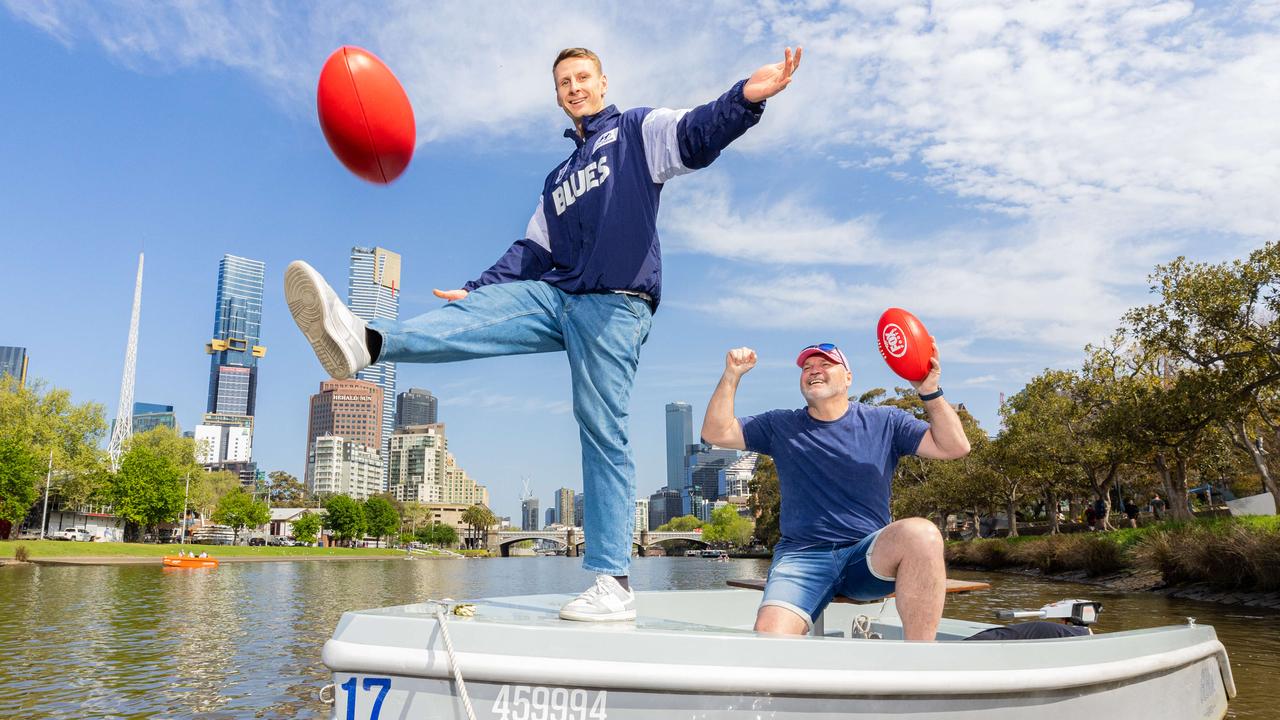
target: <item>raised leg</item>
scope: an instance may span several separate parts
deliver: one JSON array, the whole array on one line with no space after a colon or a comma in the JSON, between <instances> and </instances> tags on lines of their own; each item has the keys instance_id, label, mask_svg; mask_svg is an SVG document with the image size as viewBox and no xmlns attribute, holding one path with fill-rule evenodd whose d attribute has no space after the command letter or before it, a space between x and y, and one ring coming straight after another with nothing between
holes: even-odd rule
<instances>
[{"instance_id":1,"label":"raised leg","mask_svg":"<svg viewBox=\"0 0 1280 720\"><path fill-rule=\"evenodd\" d=\"M908 518L894 522L881 531L869 558L873 572L884 579L895 578L895 596L897 609L903 625L904 639L934 641L945 599L946 578L942 539L938 527L924 518Z\"/></svg>"}]
</instances>

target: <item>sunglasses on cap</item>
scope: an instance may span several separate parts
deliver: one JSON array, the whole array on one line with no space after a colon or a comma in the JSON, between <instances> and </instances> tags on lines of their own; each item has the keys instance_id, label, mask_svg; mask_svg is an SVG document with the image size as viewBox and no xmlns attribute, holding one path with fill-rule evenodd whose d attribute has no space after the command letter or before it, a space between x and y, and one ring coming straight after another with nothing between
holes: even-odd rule
<instances>
[{"instance_id":1,"label":"sunglasses on cap","mask_svg":"<svg viewBox=\"0 0 1280 720\"><path fill-rule=\"evenodd\" d=\"M825 342L806 346L801 352L798 357L796 362L797 366L803 367L804 361L812 355L819 354L850 369L849 364L843 353L834 343Z\"/></svg>"}]
</instances>

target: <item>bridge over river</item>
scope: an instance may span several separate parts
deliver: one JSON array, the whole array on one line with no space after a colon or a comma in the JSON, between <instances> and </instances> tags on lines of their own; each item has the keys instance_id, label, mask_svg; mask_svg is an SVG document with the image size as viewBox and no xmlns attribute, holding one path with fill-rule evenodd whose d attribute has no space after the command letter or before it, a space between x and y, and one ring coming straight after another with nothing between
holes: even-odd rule
<instances>
[{"instance_id":1,"label":"bridge over river","mask_svg":"<svg viewBox=\"0 0 1280 720\"><path fill-rule=\"evenodd\" d=\"M498 550L501 556L508 557L511 544L527 540L549 540L566 549L566 555L577 556L581 547L589 540L581 527L567 527L559 530L525 531L488 531L486 538L487 546L492 550ZM633 544L639 548L639 555L644 556L652 549L665 542L676 540L690 541L706 546L700 531L657 531L641 530L633 534Z\"/></svg>"}]
</instances>

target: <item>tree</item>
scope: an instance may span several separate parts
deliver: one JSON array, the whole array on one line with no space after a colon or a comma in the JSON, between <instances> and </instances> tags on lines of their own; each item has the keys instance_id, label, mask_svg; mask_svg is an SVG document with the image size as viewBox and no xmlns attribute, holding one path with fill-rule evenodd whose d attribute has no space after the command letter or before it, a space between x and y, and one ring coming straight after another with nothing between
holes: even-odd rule
<instances>
[{"instance_id":1,"label":"tree","mask_svg":"<svg viewBox=\"0 0 1280 720\"><path fill-rule=\"evenodd\" d=\"M311 512L304 512L300 517L291 524L294 539L305 544L315 543L322 525L320 514Z\"/></svg>"},{"instance_id":2,"label":"tree","mask_svg":"<svg viewBox=\"0 0 1280 720\"><path fill-rule=\"evenodd\" d=\"M366 520L366 533L380 539L389 536L399 528L400 518L394 507L385 497L375 496L367 499L364 503L363 509Z\"/></svg>"},{"instance_id":3,"label":"tree","mask_svg":"<svg viewBox=\"0 0 1280 720\"><path fill-rule=\"evenodd\" d=\"M475 504L463 511L461 518L468 526L472 538L480 538L488 528L497 524L497 518L488 508L480 504ZM478 539L474 544L479 545Z\"/></svg>"},{"instance_id":4,"label":"tree","mask_svg":"<svg viewBox=\"0 0 1280 720\"><path fill-rule=\"evenodd\" d=\"M727 543L736 547L741 547L746 545L750 542L754 528L753 523L739 515L736 508L732 506L724 506L713 510L711 522L703 526L703 540L709 543Z\"/></svg>"},{"instance_id":5,"label":"tree","mask_svg":"<svg viewBox=\"0 0 1280 720\"><path fill-rule=\"evenodd\" d=\"M193 509L202 516L211 516L218 507L221 500L230 493L241 488L241 484L237 474L226 470L209 472L201 468L191 475L191 482L188 500L189 507Z\"/></svg>"},{"instance_id":6,"label":"tree","mask_svg":"<svg viewBox=\"0 0 1280 720\"><path fill-rule=\"evenodd\" d=\"M452 547L457 545L459 539L455 528L450 525L439 523L434 523L417 529L415 535L418 541L426 544L444 547Z\"/></svg>"},{"instance_id":7,"label":"tree","mask_svg":"<svg viewBox=\"0 0 1280 720\"><path fill-rule=\"evenodd\" d=\"M19 526L39 496L37 485L40 481L42 468L38 458L28 450L24 444L14 438L0 436L0 521L7 521L14 530Z\"/></svg>"},{"instance_id":8,"label":"tree","mask_svg":"<svg viewBox=\"0 0 1280 720\"><path fill-rule=\"evenodd\" d=\"M749 492L748 507L755 518L754 535L756 541L770 549L780 540L780 488L775 463L770 456L761 453L749 484Z\"/></svg>"},{"instance_id":9,"label":"tree","mask_svg":"<svg viewBox=\"0 0 1280 720\"><path fill-rule=\"evenodd\" d=\"M125 450L140 446L148 447L160 456L166 458L181 475L191 473L193 478L203 469L196 460L194 439L180 436L175 430L166 426L158 426L149 431L131 435L126 444Z\"/></svg>"},{"instance_id":10,"label":"tree","mask_svg":"<svg viewBox=\"0 0 1280 720\"><path fill-rule=\"evenodd\" d=\"M679 517L673 518L668 522L660 526L657 530L667 532L688 532L703 527L703 522L694 515L687 515Z\"/></svg>"},{"instance_id":11,"label":"tree","mask_svg":"<svg viewBox=\"0 0 1280 720\"><path fill-rule=\"evenodd\" d=\"M305 485L290 473L280 470L268 473L269 485L269 500L272 507L295 507L306 500L307 494Z\"/></svg>"},{"instance_id":12,"label":"tree","mask_svg":"<svg viewBox=\"0 0 1280 720\"><path fill-rule=\"evenodd\" d=\"M44 383L38 380L24 384L10 374L0 375L0 436L13 442L46 468L52 454L53 476L53 489L69 507L81 507L103 491L107 484L106 454L100 447L106 428L102 406L96 403L74 404L68 391L54 388L46 390ZM7 502L17 502L27 495L5 493Z\"/></svg>"},{"instance_id":13,"label":"tree","mask_svg":"<svg viewBox=\"0 0 1280 720\"><path fill-rule=\"evenodd\" d=\"M150 528L160 522L176 520L182 510L183 494L183 475L170 460L145 443L138 443L121 456L120 470L110 476L107 494L117 515L126 520L126 534L136 537L138 527Z\"/></svg>"},{"instance_id":14,"label":"tree","mask_svg":"<svg viewBox=\"0 0 1280 720\"><path fill-rule=\"evenodd\" d=\"M330 530L335 540L342 543L349 543L353 540L364 536L366 525L366 520L362 506L351 498L345 495L332 495L325 501L324 506L326 513L323 524L325 528Z\"/></svg>"},{"instance_id":15,"label":"tree","mask_svg":"<svg viewBox=\"0 0 1280 720\"><path fill-rule=\"evenodd\" d=\"M1273 241L1250 253L1247 258L1219 264L1193 263L1181 256L1167 264L1158 266L1150 277L1152 291L1160 293L1160 301L1129 311L1125 316L1127 334L1138 344L1165 357L1166 365L1195 384L1197 406L1177 420L1186 442L1204 424L1215 423L1228 428L1237 447L1250 457L1266 489L1280 498L1280 488L1269 472L1259 432L1251 443L1248 426L1252 417L1268 429L1273 441L1280 441L1280 423L1274 422L1266 404L1280 382L1280 273L1280 243Z\"/></svg>"},{"instance_id":16,"label":"tree","mask_svg":"<svg viewBox=\"0 0 1280 720\"><path fill-rule=\"evenodd\" d=\"M253 494L245 488L240 487L222 497L211 517L216 523L229 526L235 531L233 542L238 543L239 532L245 528L261 526L270 520L270 511L264 502L254 500Z\"/></svg>"}]
</instances>

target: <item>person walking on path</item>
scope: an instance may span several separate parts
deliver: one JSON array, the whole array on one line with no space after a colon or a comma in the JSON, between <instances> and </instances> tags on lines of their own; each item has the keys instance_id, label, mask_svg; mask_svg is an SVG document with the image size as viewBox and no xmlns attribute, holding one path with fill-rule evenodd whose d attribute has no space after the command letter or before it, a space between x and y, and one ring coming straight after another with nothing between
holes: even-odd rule
<instances>
[{"instance_id":1,"label":"person walking on path","mask_svg":"<svg viewBox=\"0 0 1280 720\"><path fill-rule=\"evenodd\" d=\"M350 312L316 270L299 260L286 270L285 293L291 313L329 375L343 379L378 361L437 363L528 353L565 352L569 363L574 416L580 428L587 546L582 567L599 575L593 585L561 609L561 618L585 621L634 620L636 607L628 579L634 520L635 472L628 425L629 403L640 354L661 298L661 258L656 223L660 192L670 179L711 164L728 145L760 120L767 100L788 87L803 50L786 48L782 62L765 65L713 101L689 110L638 108L622 111L603 102L609 86L598 56L584 47L561 50L552 66L557 102L574 125L564 132L575 147L546 177L523 238L516 240L496 263L459 289L434 292L449 304L405 321L377 319L367 324Z\"/></svg>"}]
</instances>

